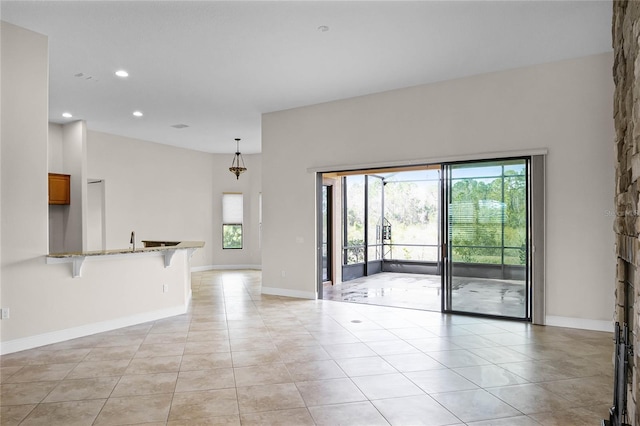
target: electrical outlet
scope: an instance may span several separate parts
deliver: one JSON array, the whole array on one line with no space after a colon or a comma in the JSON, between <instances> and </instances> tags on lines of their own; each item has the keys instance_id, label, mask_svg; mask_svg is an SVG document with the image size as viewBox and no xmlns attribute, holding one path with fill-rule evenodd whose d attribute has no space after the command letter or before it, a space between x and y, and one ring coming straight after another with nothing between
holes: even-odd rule
<instances>
[{"instance_id":1,"label":"electrical outlet","mask_svg":"<svg viewBox=\"0 0 640 426\"><path fill-rule=\"evenodd\" d=\"M0 311L0 318L3 319L9 319L10 315L10 311L9 308L2 308Z\"/></svg>"},{"instance_id":2,"label":"electrical outlet","mask_svg":"<svg viewBox=\"0 0 640 426\"><path fill-rule=\"evenodd\" d=\"M281 275L283 278L286 277L286 271L282 270L281 273Z\"/></svg>"},{"instance_id":3,"label":"electrical outlet","mask_svg":"<svg viewBox=\"0 0 640 426\"><path fill-rule=\"evenodd\" d=\"M169 287L168 284L164 284L163 287L163 293L167 293L169 291Z\"/></svg>"}]
</instances>

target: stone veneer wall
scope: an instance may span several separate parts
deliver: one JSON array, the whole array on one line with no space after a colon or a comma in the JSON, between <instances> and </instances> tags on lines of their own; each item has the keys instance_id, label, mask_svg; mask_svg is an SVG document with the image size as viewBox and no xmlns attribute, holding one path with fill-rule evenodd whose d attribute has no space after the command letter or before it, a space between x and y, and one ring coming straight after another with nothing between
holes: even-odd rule
<instances>
[{"instance_id":1,"label":"stone veneer wall","mask_svg":"<svg viewBox=\"0 0 640 426\"><path fill-rule=\"evenodd\" d=\"M615 84L614 105L614 116L616 135L615 146L617 163L616 168L616 210L614 228L616 239L617 267L615 321L624 322L627 296L627 280L634 283L632 298L633 302L633 318L631 318L634 345L633 368L630 380L628 404L629 418L633 425L640 425L640 411L637 406L640 396L640 378L638 368L640 364L638 354L640 347L638 340L640 322L637 315L640 311L640 278L638 258L640 227L639 183L640 173L640 47L640 1L613 1L612 35L614 54L613 76Z\"/></svg>"}]
</instances>

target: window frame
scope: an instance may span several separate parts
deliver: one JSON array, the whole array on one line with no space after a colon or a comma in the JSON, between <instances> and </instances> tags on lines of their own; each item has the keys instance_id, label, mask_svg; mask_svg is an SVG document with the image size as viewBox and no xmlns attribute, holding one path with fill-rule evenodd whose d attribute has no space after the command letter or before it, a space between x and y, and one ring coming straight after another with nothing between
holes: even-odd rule
<instances>
[{"instance_id":1,"label":"window frame","mask_svg":"<svg viewBox=\"0 0 640 426\"><path fill-rule=\"evenodd\" d=\"M242 193L234 192L226 192L222 194L222 216L221 241L223 250L241 250L244 246L244 229L243 225L244 215L244 196ZM232 214L233 218L230 220L226 217L225 210L225 196L237 196L240 195L240 201L239 206L234 206L239 208L239 215ZM228 227L236 228L240 230L240 239L239 246L234 246L226 245L226 232ZM238 217L240 221L238 224Z\"/></svg>"}]
</instances>

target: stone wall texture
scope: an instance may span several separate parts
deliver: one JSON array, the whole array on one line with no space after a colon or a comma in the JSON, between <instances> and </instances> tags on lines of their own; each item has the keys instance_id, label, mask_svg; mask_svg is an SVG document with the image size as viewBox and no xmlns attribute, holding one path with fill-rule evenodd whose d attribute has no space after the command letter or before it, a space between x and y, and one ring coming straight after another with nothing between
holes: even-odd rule
<instances>
[{"instance_id":1,"label":"stone wall texture","mask_svg":"<svg viewBox=\"0 0 640 426\"><path fill-rule=\"evenodd\" d=\"M635 352L632 359L633 367L628 389L629 395L627 407L632 425L640 425L640 410L637 405L640 395L640 386L638 346L640 303L640 271L638 259L640 227L639 182L640 170L640 1L613 1L612 35L614 54L613 76L615 84L614 107L614 117L616 133L615 148L617 162L616 167L616 215L614 223L614 230L616 234L616 245L617 261L615 321L625 322L625 301L633 300L633 316L631 320ZM627 295L627 281L633 282L632 295Z\"/></svg>"}]
</instances>

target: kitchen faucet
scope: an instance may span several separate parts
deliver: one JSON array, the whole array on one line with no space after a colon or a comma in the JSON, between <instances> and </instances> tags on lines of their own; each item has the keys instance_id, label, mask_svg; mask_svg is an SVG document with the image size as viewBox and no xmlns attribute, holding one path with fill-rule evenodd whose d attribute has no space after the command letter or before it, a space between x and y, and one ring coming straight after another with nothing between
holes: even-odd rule
<instances>
[{"instance_id":1,"label":"kitchen faucet","mask_svg":"<svg viewBox=\"0 0 640 426\"><path fill-rule=\"evenodd\" d=\"M135 231L132 231L131 234L130 240L130 244L132 244L132 251L135 251Z\"/></svg>"}]
</instances>

